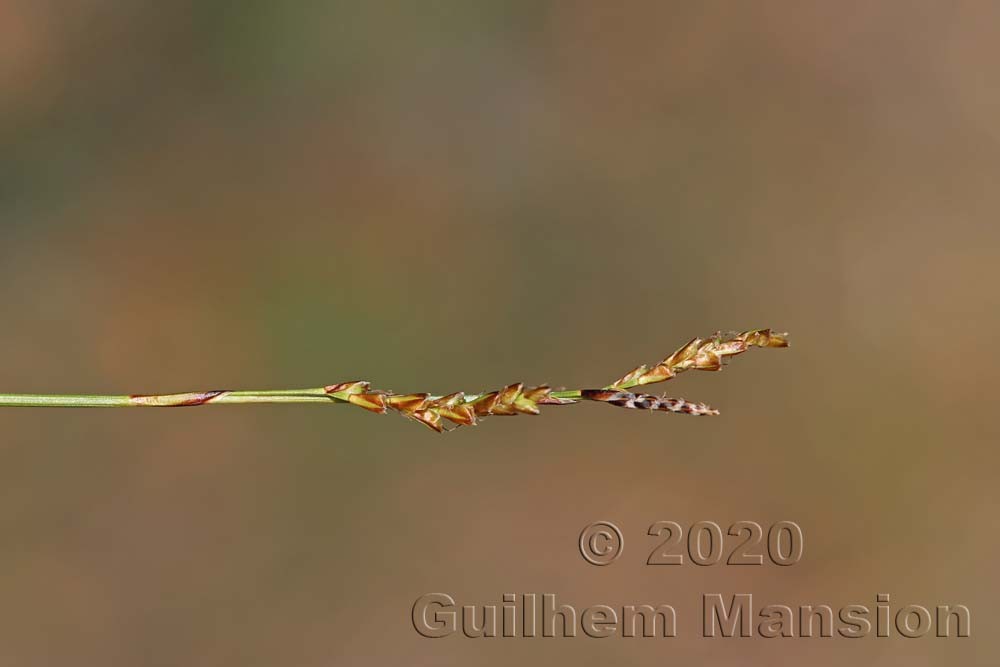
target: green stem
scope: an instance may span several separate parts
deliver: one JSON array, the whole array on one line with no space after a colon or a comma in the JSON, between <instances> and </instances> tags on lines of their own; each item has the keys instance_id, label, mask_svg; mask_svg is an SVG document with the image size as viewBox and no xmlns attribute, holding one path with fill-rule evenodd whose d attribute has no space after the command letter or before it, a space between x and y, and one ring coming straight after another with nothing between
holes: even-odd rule
<instances>
[{"instance_id":1,"label":"green stem","mask_svg":"<svg viewBox=\"0 0 1000 667\"><path fill-rule=\"evenodd\" d=\"M131 405L129 396L89 395L44 395L22 394L0 394L0 407L127 407Z\"/></svg>"},{"instance_id":2,"label":"green stem","mask_svg":"<svg viewBox=\"0 0 1000 667\"><path fill-rule=\"evenodd\" d=\"M336 394L327 394L323 387L308 389L206 392L134 396L126 395L50 395L28 394L0 394L0 407L82 407L86 408L137 407L173 407L215 404L288 403L344 403L347 399Z\"/></svg>"},{"instance_id":3,"label":"green stem","mask_svg":"<svg viewBox=\"0 0 1000 667\"><path fill-rule=\"evenodd\" d=\"M212 392L197 392L138 396L122 395L108 395L0 394L0 407L68 407L91 408L150 407L171 407L224 404L339 403L347 402L346 396L326 393L325 387L303 389L227 391L216 394ZM580 399L580 390L552 391L552 397L568 399ZM466 402L473 402L483 394L471 394L466 396ZM432 396L430 401L440 397Z\"/></svg>"},{"instance_id":4,"label":"green stem","mask_svg":"<svg viewBox=\"0 0 1000 667\"><path fill-rule=\"evenodd\" d=\"M90 408L141 407L175 407L196 405L310 403L347 403L346 396L326 393L325 387L303 389L226 391L216 394L212 392L197 392L138 396L122 395L110 395L0 394L0 407L67 407ZM581 390L552 391L554 397L570 399L580 399ZM466 402L473 402L483 394L471 394L466 396ZM431 396L430 401L441 397Z\"/></svg>"}]
</instances>

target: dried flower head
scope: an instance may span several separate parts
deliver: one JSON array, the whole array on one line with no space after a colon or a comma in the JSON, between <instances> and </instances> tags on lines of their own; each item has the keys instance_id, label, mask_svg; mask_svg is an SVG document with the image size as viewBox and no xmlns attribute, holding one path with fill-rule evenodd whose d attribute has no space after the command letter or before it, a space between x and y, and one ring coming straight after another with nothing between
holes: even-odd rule
<instances>
[{"instance_id":1,"label":"dried flower head","mask_svg":"<svg viewBox=\"0 0 1000 667\"><path fill-rule=\"evenodd\" d=\"M717 333L705 339L695 338L653 366L640 365L604 388L554 391L550 386L525 387L522 383L511 384L499 390L470 395L458 392L439 397L421 393L400 395L379 391L380 400L373 400L368 383L344 383L328 387L330 394L371 410L382 412L389 408L438 432L446 430L446 423L462 426L475 425L479 419L489 416L538 415L542 405L565 405L585 400L605 403L623 408L697 415L718 415L718 411L702 403L690 402L684 399L630 392L631 388L668 380L689 369L718 371L733 357L753 347L788 347L787 334L778 334L767 328L736 333Z\"/></svg>"}]
</instances>

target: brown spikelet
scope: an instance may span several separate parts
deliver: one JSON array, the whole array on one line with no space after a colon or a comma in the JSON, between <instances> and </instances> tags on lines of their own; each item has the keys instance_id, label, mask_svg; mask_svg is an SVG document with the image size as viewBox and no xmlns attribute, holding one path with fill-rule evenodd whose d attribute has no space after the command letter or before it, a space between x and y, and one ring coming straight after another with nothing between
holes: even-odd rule
<instances>
[{"instance_id":1,"label":"brown spikelet","mask_svg":"<svg viewBox=\"0 0 1000 667\"><path fill-rule=\"evenodd\" d=\"M465 397L464 392L456 392L431 401L428 405L427 412L433 411L438 415L460 425L475 425L475 413L471 406L465 403Z\"/></svg>"},{"instance_id":2,"label":"brown spikelet","mask_svg":"<svg viewBox=\"0 0 1000 667\"><path fill-rule=\"evenodd\" d=\"M720 332L707 339L694 338L651 369L641 366L624 375L609 386L615 388L626 388L659 382L671 379L679 373L690 369L720 371L729 358L740 354L752 347L788 347L787 334L774 333L769 329L758 329L723 336Z\"/></svg>"},{"instance_id":3,"label":"brown spikelet","mask_svg":"<svg viewBox=\"0 0 1000 667\"><path fill-rule=\"evenodd\" d=\"M435 410L439 415L451 421L456 424L470 426L476 424L476 415L474 410L471 405L465 404L461 405L439 407Z\"/></svg>"},{"instance_id":4,"label":"brown spikelet","mask_svg":"<svg viewBox=\"0 0 1000 667\"><path fill-rule=\"evenodd\" d=\"M348 395L348 401L353 404L363 408L367 410L381 414L386 412L386 398L384 394L376 393L358 393Z\"/></svg>"},{"instance_id":5,"label":"brown spikelet","mask_svg":"<svg viewBox=\"0 0 1000 667\"><path fill-rule=\"evenodd\" d=\"M419 394L395 395L388 396L387 400L389 407L404 413L410 413L424 409L428 403L429 394L423 393Z\"/></svg>"},{"instance_id":6,"label":"brown spikelet","mask_svg":"<svg viewBox=\"0 0 1000 667\"><path fill-rule=\"evenodd\" d=\"M483 395L472 403L476 415L481 416L486 416L494 414L493 410L499 401L500 395L498 391L493 391Z\"/></svg>"},{"instance_id":7,"label":"brown spikelet","mask_svg":"<svg viewBox=\"0 0 1000 667\"><path fill-rule=\"evenodd\" d=\"M523 383L516 383L507 386L500 390L496 402L491 409L489 414L507 416L519 414L514 405L514 401L520 394L523 387Z\"/></svg>"},{"instance_id":8,"label":"brown spikelet","mask_svg":"<svg viewBox=\"0 0 1000 667\"><path fill-rule=\"evenodd\" d=\"M516 413L523 414L536 415L540 414L540 410L535 402L529 400L522 396L520 396L514 400L513 407Z\"/></svg>"},{"instance_id":9,"label":"brown spikelet","mask_svg":"<svg viewBox=\"0 0 1000 667\"><path fill-rule=\"evenodd\" d=\"M441 424L441 417L437 412L429 410L420 410L412 412L408 415L426 426L440 433L444 430L443 426Z\"/></svg>"},{"instance_id":10,"label":"brown spikelet","mask_svg":"<svg viewBox=\"0 0 1000 667\"><path fill-rule=\"evenodd\" d=\"M632 386L636 384L640 378L648 376L651 371L646 365L641 365L630 371L613 383L612 386Z\"/></svg>"},{"instance_id":11,"label":"brown spikelet","mask_svg":"<svg viewBox=\"0 0 1000 667\"><path fill-rule=\"evenodd\" d=\"M438 398L431 401L429 405L433 407L442 407L453 406L462 403L464 400L464 392L459 391Z\"/></svg>"},{"instance_id":12,"label":"brown spikelet","mask_svg":"<svg viewBox=\"0 0 1000 667\"><path fill-rule=\"evenodd\" d=\"M553 389L545 384L541 386L525 389L523 393L524 398L532 402L536 405L560 405L573 403L573 400L551 396Z\"/></svg>"}]
</instances>

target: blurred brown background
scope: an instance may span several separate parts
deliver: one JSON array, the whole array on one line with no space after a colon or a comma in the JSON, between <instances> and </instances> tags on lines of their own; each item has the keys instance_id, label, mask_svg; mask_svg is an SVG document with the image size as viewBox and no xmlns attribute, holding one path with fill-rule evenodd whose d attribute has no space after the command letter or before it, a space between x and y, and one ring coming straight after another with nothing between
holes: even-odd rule
<instances>
[{"instance_id":1,"label":"blurred brown background","mask_svg":"<svg viewBox=\"0 0 1000 667\"><path fill-rule=\"evenodd\" d=\"M773 326L793 334L790 351L753 351L721 374L686 374L664 390L722 408L719 419L695 419L582 405L437 436L416 424L342 407L240 407L174 411L3 411L0 415L0 665L323 665L696 664L996 665L996 419L1000 141L1000 5L987 2L639 2L244 3L2 0L0 12L0 391L140 392L320 385L360 377L397 391L487 389L515 380L595 386L713 330ZM553 593L576 606L672 602L682 619L678 640L426 640L415 634L408 615L416 597L440 590L465 603L498 603L503 592ZM753 592L761 602L874 606L876 593L891 593L894 605L962 603L972 608L972 639L698 640L700 594ZM797 520L806 534L805 556L794 568L646 567L650 522ZM625 530L626 554L609 568L587 566L575 546L583 525L610 518Z\"/></svg>"}]
</instances>

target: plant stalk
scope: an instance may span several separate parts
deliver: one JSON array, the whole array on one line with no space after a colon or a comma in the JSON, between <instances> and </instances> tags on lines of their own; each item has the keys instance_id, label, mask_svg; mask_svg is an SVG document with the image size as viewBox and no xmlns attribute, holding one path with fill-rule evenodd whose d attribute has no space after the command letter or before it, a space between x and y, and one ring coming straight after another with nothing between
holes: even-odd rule
<instances>
[{"instance_id":1,"label":"plant stalk","mask_svg":"<svg viewBox=\"0 0 1000 667\"><path fill-rule=\"evenodd\" d=\"M788 347L786 335L774 333L769 329L757 329L740 333L716 334L706 339L696 338L653 366L640 365L610 384L598 389L554 389L547 386L527 387L521 383L512 384L495 391L470 394L460 392L444 395L431 395L427 393L401 394L372 388L368 382L353 381L305 389L232 391L220 390L182 393L138 395L0 394L0 407L73 407L80 408L181 407L232 404L296 403L353 404L373 412L382 413L392 410L438 431L445 430L446 421L456 425L475 425L480 417L540 413L540 406L572 404L583 400L602 402L625 408L699 415L715 415L719 412L701 403L694 403L681 399L634 392L633 388L668 380L687 370L719 371L727 360L753 347Z\"/></svg>"}]
</instances>

